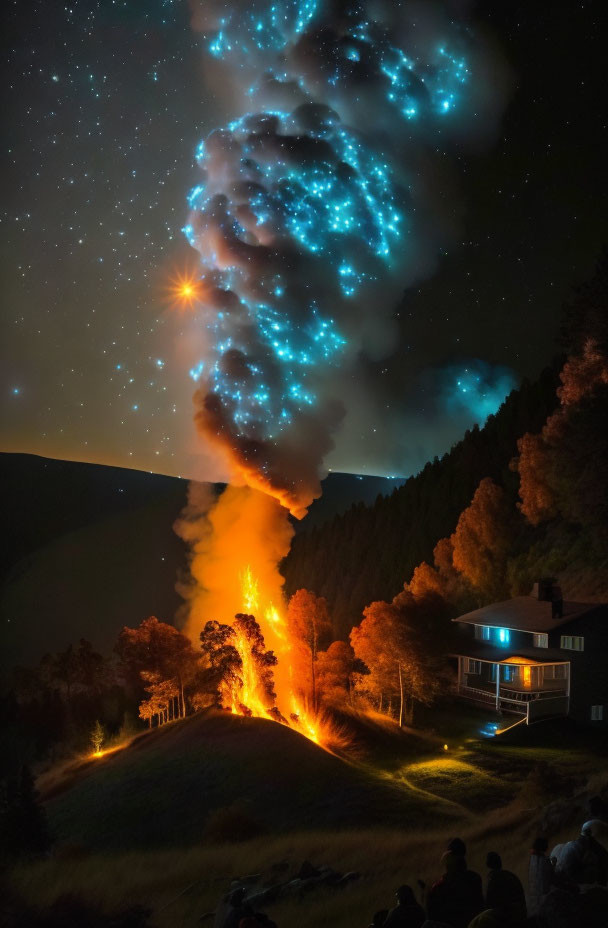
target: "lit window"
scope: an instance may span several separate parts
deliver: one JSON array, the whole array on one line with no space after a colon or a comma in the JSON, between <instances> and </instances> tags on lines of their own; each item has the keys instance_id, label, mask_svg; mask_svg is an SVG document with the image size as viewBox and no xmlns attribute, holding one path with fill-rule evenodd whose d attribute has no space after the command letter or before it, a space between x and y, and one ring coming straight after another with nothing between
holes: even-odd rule
<instances>
[{"instance_id":1,"label":"lit window","mask_svg":"<svg viewBox=\"0 0 608 928\"><path fill-rule=\"evenodd\" d=\"M578 636L561 636L560 648L575 651L584 651L584 637Z\"/></svg>"},{"instance_id":2,"label":"lit window","mask_svg":"<svg viewBox=\"0 0 608 928\"><path fill-rule=\"evenodd\" d=\"M603 705L596 705L591 707L591 721L603 721Z\"/></svg>"},{"instance_id":3,"label":"lit window","mask_svg":"<svg viewBox=\"0 0 608 928\"><path fill-rule=\"evenodd\" d=\"M488 641L490 640L490 628L486 626L475 626L475 637L478 639Z\"/></svg>"},{"instance_id":4,"label":"lit window","mask_svg":"<svg viewBox=\"0 0 608 928\"><path fill-rule=\"evenodd\" d=\"M510 629L502 628L497 629L498 635L498 641L502 644L509 644L510 638Z\"/></svg>"},{"instance_id":5,"label":"lit window","mask_svg":"<svg viewBox=\"0 0 608 928\"><path fill-rule=\"evenodd\" d=\"M548 648L548 634L533 634L533 646L539 648Z\"/></svg>"}]
</instances>

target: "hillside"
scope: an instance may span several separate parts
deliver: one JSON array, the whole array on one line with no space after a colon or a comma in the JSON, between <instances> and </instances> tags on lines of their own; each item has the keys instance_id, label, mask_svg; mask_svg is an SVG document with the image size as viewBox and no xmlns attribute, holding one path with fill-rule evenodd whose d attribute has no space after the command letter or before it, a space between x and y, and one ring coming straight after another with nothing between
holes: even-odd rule
<instances>
[{"instance_id":1,"label":"hillside","mask_svg":"<svg viewBox=\"0 0 608 928\"><path fill-rule=\"evenodd\" d=\"M555 394L562 358L544 371L535 383L525 382L510 394L495 415L490 417L482 429L475 427L443 457L428 463L419 474L410 478L389 495L379 495L373 504L358 503L323 525L298 534L282 567L288 594L304 586L327 599L337 636L345 636L359 620L364 607L376 599L392 600L422 560L432 560L433 549L438 540L452 533L463 509L470 504L474 492L482 478L490 477L504 487L513 505L517 496L517 477L509 470L509 463L517 451L516 440L527 431L537 432L558 403Z\"/></svg>"},{"instance_id":2,"label":"hillside","mask_svg":"<svg viewBox=\"0 0 608 928\"><path fill-rule=\"evenodd\" d=\"M58 650L84 637L106 653L111 648L121 627L136 624L151 614L171 622L181 602L174 588L179 572L185 570L186 554L182 541L173 533L173 524L186 502L187 481L138 471L16 454L0 454L1 495L4 524L2 557L0 563L0 670L8 671L15 664L35 664L45 652ZM324 483L324 495L312 507L306 524L319 525L359 500L371 501L388 483L383 478L331 473Z\"/></svg>"},{"instance_id":3,"label":"hillside","mask_svg":"<svg viewBox=\"0 0 608 928\"><path fill-rule=\"evenodd\" d=\"M397 816L403 825L414 824L423 807L426 822L445 821L446 811L440 804L435 811L428 809L428 802L330 754L288 728L263 720L221 715L195 716L181 723L154 730L124 750L84 764L64 788L45 785L44 777L39 784L43 796L51 795L46 804L50 825L59 842L68 841L96 851L201 844L210 814L240 803L239 816L244 816L258 832L288 832L293 830L391 825Z\"/></svg>"}]
</instances>

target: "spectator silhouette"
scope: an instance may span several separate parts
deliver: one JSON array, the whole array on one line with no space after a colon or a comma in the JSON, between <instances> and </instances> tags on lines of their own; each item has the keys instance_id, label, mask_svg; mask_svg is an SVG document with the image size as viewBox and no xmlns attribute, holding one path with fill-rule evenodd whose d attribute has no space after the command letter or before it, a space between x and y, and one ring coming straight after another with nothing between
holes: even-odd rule
<instances>
[{"instance_id":1,"label":"spectator silhouette","mask_svg":"<svg viewBox=\"0 0 608 928\"><path fill-rule=\"evenodd\" d=\"M511 872L503 869L501 857L496 852L489 852L486 859L486 863L489 870L487 882L486 903L488 909L497 910L503 914L508 925L517 928L525 921L527 915L525 895L523 887L517 876Z\"/></svg>"},{"instance_id":2,"label":"spectator silhouette","mask_svg":"<svg viewBox=\"0 0 608 928\"><path fill-rule=\"evenodd\" d=\"M445 923L453 928L468 928L470 921L483 910L483 899L481 889L481 879L478 874L467 869L466 858L449 850L442 857L444 873L441 879L435 883L429 892L427 900L427 912L429 920Z\"/></svg>"},{"instance_id":3,"label":"spectator silhouette","mask_svg":"<svg viewBox=\"0 0 608 928\"><path fill-rule=\"evenodd\" d=\"M543 837L538 837L533 844L530 857L529 870L528 911L530 915L538 915L544 898L551 888L554 876L552 864L547 855L548 843L547 839Z\"/></svg>"},{"instance_id":4,"label":"spectator silhouette","mask_svg":"<svg viewBox=\"0 0 608 928\"><path fill-rule=\"evenodd\" d=\"M590 834L604 846L608 843L608 808L606 802L599 796L594 796L588 801L589 818L584 824L581 830L584 833Z\"/></svg>"},{"instance_id":5,"label":"spectator silhouette","mask_svg":"<svg viewBox=\"0 0 608 928\"><path fill-rule=\"evenodd\" d=\"M466 845L464 841L459 837L455 837L448 842L446 850L451 852L457 856L461 857L466 859Z\"/></svg>"},{"instance_id":6,"label":"spectator silhouette","mask_svg":"<svg viewBox=\"0 0 608 928\"><path fill-rule=\"evenodd\" d=\"M574 840L564 845L560 854L556 869L557 876L569 882L582 886L589 886L594 885L605 886L608 881L608 853L602 845L593 837L591 827L586 823L583 827L581 834Z\"/></svg>"},{"instance_id":7,"label":"spectator silhouette","mask_svg":"<svg viewBox=\"0 0 608 928\"><path fill-rule=\"evenodd\" d=\"M411 887L402 884L396 892L397 900L397 906L390 910L384 924L384 928L420 928L425 920L425 914L424 910L417 902Z\"/></svg>"}]
</instances>

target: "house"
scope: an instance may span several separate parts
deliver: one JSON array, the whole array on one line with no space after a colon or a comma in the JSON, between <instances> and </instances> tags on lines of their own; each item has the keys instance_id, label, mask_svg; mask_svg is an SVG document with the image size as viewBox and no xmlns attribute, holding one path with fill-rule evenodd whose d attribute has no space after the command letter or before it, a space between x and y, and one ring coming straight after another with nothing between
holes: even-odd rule
<instances>
[{"instance_id":1,"label":"house","mask_svg":"<svg viewBox=\"0 0 608 928\"><path fill-rule=\"evenodd\" d=\"M518 715L529 723L557 716L568 716L580 722L599 727L608 727L608 604L569 602L561 602L556 581L546 580L535 584L531 595L518 597L475 610L455 619L461 632L461 644L456 655L458 662L457 693L465 699Z\"/></svg>"}]
</instances>

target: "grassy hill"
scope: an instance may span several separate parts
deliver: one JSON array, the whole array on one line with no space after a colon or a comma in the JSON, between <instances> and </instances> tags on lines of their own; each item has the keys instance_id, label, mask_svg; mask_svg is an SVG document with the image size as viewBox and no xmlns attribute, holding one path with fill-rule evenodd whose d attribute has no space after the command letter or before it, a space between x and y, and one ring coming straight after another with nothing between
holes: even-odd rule
<instances>
[{"instance_id":1,"label":"grassy hill","mask_svg":"<svg viewBox=\"0 0 608 928\"><path fill-rule=\"evenodd\" d=\"M113 851L147 847L200 845L209 825L226 829L225 839L242 824L252 832L287 832L305 829L358 827L389 825L397 820L405 827L417 825L423 812L426 820L437 823L455 814L448 804L429 809L428 797L370 769L335 757L288 728L264 720L212 714L199 716L142 735L127 749L76 765L57 781L42 778L39 785L46 804L50 825L58 840L75 843L91 850Z\"/></svg>"},{"instance_id":2,"label":"grassy hill","mask_svg":"<svg viewBox=\"0 0 608 928\"><path fill-rule=\"evenodd\" d=\"M429 720L450 742L448 755L426 734L392 734L390 754L382 744L382 763L352 764L326 753L288 729L271 722L203 714L142 736L122 752L77 763L59 776L40 778L39 787L47 792L46 811L59 840L51 859L19 863L10 875L10 887L31 903L46 907L64 894L78 894L109 912L137 903L152 910L152 923L159 928L194 928L239 875L260 874L260 884L293 878L304 860L360 874L360 879L341 889L320 890L266 907L281 928L347 928L368 923L375 910L391 905L396 887L405 881L416 888L419 877L429 885L441 874L440 858L448 839L458 833L467 841L470 867L484 873L487 850L500 851L504 864L527 882L528 848L535 835L545 831L553 843L572 837L584 818L586 797L608 790L605 771L587 734L550 726L518 729L513 739L482 742L470 737L481 718L446 709ZM210 834L209 826L237 801L241 810L267 831L236 842L225 814L223 834ZM539 777L539 761L548 765ZM562 750L565 736L571 749Z\"/></svg>"}]
</instances>

